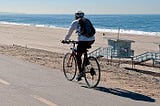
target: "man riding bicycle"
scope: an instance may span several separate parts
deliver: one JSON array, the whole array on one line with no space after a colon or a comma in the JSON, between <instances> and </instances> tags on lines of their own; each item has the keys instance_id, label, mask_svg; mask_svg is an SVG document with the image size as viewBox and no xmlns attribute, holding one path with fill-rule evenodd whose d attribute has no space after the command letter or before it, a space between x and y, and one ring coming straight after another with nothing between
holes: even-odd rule
<instances>
[{"instance_id":1,"label":"man riding bicycle","mask_svg":"<svg viewBox=\"0 0 160 106\"><path fill-rule=\"evenodd\" d=\"M68 31L64 41L70 40L69 39L72 34L74 30L75 31L78 33L78 38L77 53L77 61L78 65L79 73L76 79L79 81L81 80L81 79L84 75L82 68L82 60L81 58L83 53L85 53L88 48L91 48L91 45L94 43L95 39L95 35L94 37L95 31L95 30L92 24L88 19L84 17L84 13L81 11L77 11L75 14L75 19L71 24ZM83 23L85 22L88 24Z\"/></svg>"}]
</instances>

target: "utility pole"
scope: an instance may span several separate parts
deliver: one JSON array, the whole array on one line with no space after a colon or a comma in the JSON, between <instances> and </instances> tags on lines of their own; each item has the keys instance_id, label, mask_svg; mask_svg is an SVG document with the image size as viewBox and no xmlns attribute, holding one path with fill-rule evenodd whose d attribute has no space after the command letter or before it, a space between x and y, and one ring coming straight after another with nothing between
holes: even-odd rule
<instances>
[{"instance_id":1,"label":"utility pole","mask_svg":"<svg viewBox=\"0 0 160 106\"><path fill-rule=\"evenodd\" d=\"M118 27L118 33L117 40L119 40L120 32L120 27Z\"/></svg>"},{"instance_id":2,"label":"utility pole","mask_svg":"<svg viewBox=\"0 0 160 106\"><path fill-rule=\"evenodd\" d=\"M160 43L159 45L159 54L160 52Z\"/></svg>"}]
</instances>

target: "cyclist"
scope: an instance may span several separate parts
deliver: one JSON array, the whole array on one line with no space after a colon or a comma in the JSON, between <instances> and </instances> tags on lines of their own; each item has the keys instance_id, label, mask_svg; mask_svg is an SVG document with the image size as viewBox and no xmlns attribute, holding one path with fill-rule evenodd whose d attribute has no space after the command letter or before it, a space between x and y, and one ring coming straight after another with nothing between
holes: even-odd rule
<instances>
[{"instance_id":1,"label":"cyclist","mask_svg":"<svg viewBox=\"0 0 160 106\"><path fill-rule=\"evenodd\" d=\"M95 37L94 35L89 37L85 36L85 34L83 34L82 35L80 26L79 21L80 19L84 18L84 12L80 11L77 11L75 14L75 19L71 24L68 31L66 37L65 35L65 40L62 41L70 40L69 39L70 37L75 30L78 34L78 38L77 53L77 61L78 65L79 73L76 79L78 80L76 81L80 81L83 76L84 76L82 68L82 60L81 58L83 53L89 48L91 48L91 46L94 42L95 41Z\"/></svg>"}]
</instances>

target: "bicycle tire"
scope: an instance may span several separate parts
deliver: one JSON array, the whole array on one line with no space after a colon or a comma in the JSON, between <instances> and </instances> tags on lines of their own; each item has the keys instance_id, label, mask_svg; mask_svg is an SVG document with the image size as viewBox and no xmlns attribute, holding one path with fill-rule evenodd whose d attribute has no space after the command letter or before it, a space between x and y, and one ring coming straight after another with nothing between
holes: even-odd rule
<instances>
[{"instance_id":1,"label":"bicycle tire","mask_svg":"<svg viewBox=\"0 0 160 106\"><path fill-rule=\"evenodd\" d=\"M64 74L67 79L67 80L71 81L75 78L77 70L77 64L75 56L70 53L66 53L66 54L63 59L63 70Z\"/></svg>"},{"instance_id":2,"label":"bicycle tire","mask_svg":"<svg viewBox=\"0 0 160 106\"><path fill-rule=\"evenodd\" d=\"M85 80L89 88L93 88L97 86L99 83L101 75L100 66L97 59L95 57L91 56L89 57L88 58L89 64L85 65Z\"/></svg>"}]
</instances>

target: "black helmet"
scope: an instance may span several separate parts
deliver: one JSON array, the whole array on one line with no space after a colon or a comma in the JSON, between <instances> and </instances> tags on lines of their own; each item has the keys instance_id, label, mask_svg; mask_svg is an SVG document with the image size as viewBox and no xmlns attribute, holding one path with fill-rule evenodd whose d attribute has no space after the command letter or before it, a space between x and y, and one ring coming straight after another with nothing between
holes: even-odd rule
<instances>
[{"instance_id":1,"label":"black helmet","mask_svg":"<svg viewBox=\"0 0 160 106\"><path fill-rule=\"evenodd\" d=\"M75 14L75 19L82 18L84 17L84 12L80 11L77 11Z\"/></svg>"}]
</instances>

